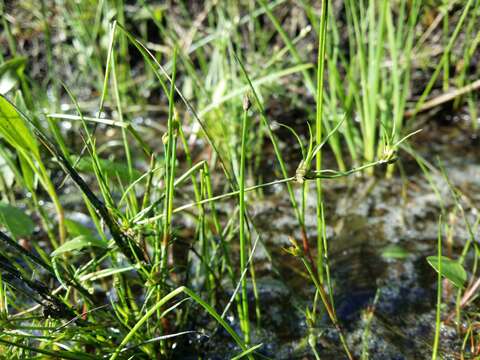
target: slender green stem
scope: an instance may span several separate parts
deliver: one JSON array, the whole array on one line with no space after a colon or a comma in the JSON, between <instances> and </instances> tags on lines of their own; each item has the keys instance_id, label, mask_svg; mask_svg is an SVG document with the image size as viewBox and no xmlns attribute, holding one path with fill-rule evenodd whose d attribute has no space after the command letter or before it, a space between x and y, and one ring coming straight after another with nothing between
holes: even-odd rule
<instances>
[{"instance_id":1,"label":"slender green stem","mask_svg":"<svg viewBox=\"0 0 480 360\"><path fill-rule=\"evenodd\" d=\"M264 0L257 0L261 5L265 11L270 20L286 45L295 61L299 64L303 62L301 57L297 49L287 33L283 28L279 21L275 16ZM315 94L315 90L314 83L311 76L307 69L302 71L307 89L312 95Z\"/></svg>"},{"instance_id":2,"label":"slender green stem","mask_svg":"<svg viewBox=\"0 0 480 360\"><path fill-rule=\"evenodd\" d=\"M247 240L245 219L246 215L245 192L245 177L246 147L248 128L248 111L250 107L250 101L247 95L245 95L243 106L243 116L241 138L240 180L239 183L239 227L240 235L239 233L240 241L240 268L243 269L246 267L247 251ZM246 345L250 343L250 333L249 312L247 286L247 277L245 276L241 279L242 295L242 320L244 336Z\"/></svg>"},{"instance_id":3,"label":"slender green stem","mask_svg":"<svg viewBox=\"0 0 480 360\"><path fill-rule=\"evenodd\" d=\"M437 242L438 252L438 260L437 265L438 269L437 292L437 300L436 319L435 334L433 347L432 352L432 360L436 360L437 358L439 343L440 336L441 316L442 294L442 270L441 266L442 262L442 219L440 215L438 230Z\"/></svg>"},{"instance_id":4,"label":"slender green stem","mask_svg":"<svg viewBox=\"0 0 480 360\"><path fill-rule=\"evenodd\" d=\"M288 176L287 167L283 158L277 138L265 114L265 110L245 67L243 63L238 56L234 53L236 59L240 66L241 70L247 81L251 92L255 100L255 104L259 112L262 123L266 130L273 147L276 158L279 164L282 175L286 179ZM289 181L284 181L286 185L292 207L294 209L295 215L303 233L306 233L305 226L301 210L298 205L292 186Z\"/></svg>"},{"instance_id":5,"label":"slender green stem","mask_svg":"<svg viewBox=\"0 0 480 360\"><path fill-rule=\"evenodd\" d=\"M116 65L116 61L115 56L112 55L111 59L112 79L112 83L114 92L118 115L120 123L125 123L124 118L121 99L120 95ZM128 170L129 182L133 181L133 164L131 152L127 137L127 132L125 127L121 127L122 138ZM137 212L137 206L135 196L130 196L129 199L132 206L132 211Z\"/></svg>"},{"instance_id":6,"label":"slender green stem","mask_svg":"<svg viewBox=\"0 0 480 360\"><path fill-rule=\"evenodd\" d=\"M301 178L301 182L312 180L319 178L326 179L331 179L344 177L363 170L367 169L367 168L389 163L393 160L381 159L374 162L363 165L359 167L353 168L347 171L338 171L326 169L319 172L311 171L307 173ZM172 213L177 213L202 204L233 197L238 195L240 191L234 191L205 199L199 202L195 202L184 205L174 209ZM244 189L245 192L248 192L275 185L286 183L299 182L298 173L296 176L290 177L252 186ZM139 224L151 223L165 216L164 214L161 214L145 219L141 217L132 221Z\"/></svg>"},{"instance_id":7,"label":"slender green stem","mask_svg":"<svg viewBox=\"0 0 480 360\"><path fill-rule=\"evenodd\" d=\"M16 56L17 51L16 47L16 43L15 39L12 34L10 25L7 19L5 12L5 5L4 0L0 0L0 16L2 23L3 28L6 34L7 41L9 49L10 52L12 57ZM3 57L7 54L2 54Z\"/></svg>"},{"instance_id":8,"label":"slender green stem","mask_svg":"<svg viewBox=\"0 0 480 360\"><path fill-rule=\"evenodd\" d=\"M463 24L469 13L470 8L473 3L473 0L469 0L465 5L459 20L451 37L450 38L448 43L444 50L444 52L436 68L418 101L414 109L414 115L418 112L426 100L432 89L445 63L447 62L449 54L452 49L463 26Z\"/></svg>"},{"instance_id":9,"label":"slender green stem","mask_svg":"<svg viewBox=\"0 0 480 360\"><path fill-rule=\"evenodd\" d=\"M317 145L318 144L322 143L322 127L323 111L324 75L325 59L326 37L328 14L328 0L322 0L320 24L318 49L317 68L316 105L315 139ZM320 281L323 283L323 249L322 234L323 232L321 219L322 215L321 205L322 203L322 185L321 180L319 177L316 181L317 205L316 209L317 213L317 269ZM322 166L322 152L318 151L316 155L316 170L321 172Z\"/></svg>"},{"instance_id":10,"label":"slender green stem","mask_svg":"<svg viewBox=\"0 0 480 360\"><path fill-rule=\"evenodd\" d=\"M201 306L205 308L210 315L214 317L216 321L222 325L244 352L247 350L247 346L242 341L235 332L220 316L215 310L191 290L183 286L182 286L172 291L165 296L144 314L140 320L135 325L124 338L110 358L110 360L114 360L117 359L120 353L128 342L133 338L146 321L150 318L162 307L169 301L182 293L185 293ZM252 359L251 354L248 359Z\"/></svg>"},{"instance_id":11,"label":"slender green stem","mask_svg":"<svg viewBox=\"0 0 480 360\"><path fill-rule=\"evenodd\" d=\"M342 345L347 356L351 360L353 360L353 357L350 351L341 327L339 323L334 309L325 290L317 277L310 264L302 253L301 259L320 296L329 317L336 329L339 335Z\"/></svg>"},{"instance_id":12,"label":"slender green stem","mask_svg":"<svg viewBox=\"0 0 480 360\"><path fill-rule=\"evenodd\" d=\"M176 78L176 57L177 51L175 48L173 56L174 61L173 64L172 80L168 97L169 101L169 108L167 124L167 133L165 151L165 200L163 214L164 214L163 233L161 248L161 270L162 276L166 277L167 271L167 252L170 236L173 206L175 170L176 162L176 138L174 126L175 121L174 106L175 76Z\"/></svg>"},{"instance_id":13,"label":"slender green stem","mask_svg":"<svg viewBox=\"0 0 480 360\"><path fill-rule=\"evenodd\" d=\"M442 3L443 10L445 13L443 19L443 46L446 47L448 46L449 32L449 11L448 6L449 0L444 0ZM450 50L446 49L444 54L446 59L443 65L443 92L447 92L449 88L450 64Z\"/></svg>"}]
</instances>

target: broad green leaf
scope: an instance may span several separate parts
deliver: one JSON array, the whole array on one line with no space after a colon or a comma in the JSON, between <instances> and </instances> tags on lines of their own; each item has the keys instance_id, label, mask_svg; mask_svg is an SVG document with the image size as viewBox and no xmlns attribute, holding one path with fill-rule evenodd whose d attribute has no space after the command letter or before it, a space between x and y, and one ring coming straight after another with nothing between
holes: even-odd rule
<instances>
[{"instance_id":1,"label":"broad green leaf","mask_svg":"<svg viewBox=\"0 0 480 360\"><path fill-rule=\"evenodd\" d=\"M39 153L38 144L29 128L22 117L15 108L4 96L0 95L0 137L2 137L13 147L18 151L21 151L32 154L36 159L40 158Z\"/></svg>"},{"instance_id":2,"label":"broad green leaf","mask_svg":"<svg viewBox=\"0 0 480 360\"><path fill-rule=\"evenodd\" d=\"M93 237L94 237L92 230L78 222L70 219L65 219L65 225L69 234L74 237L82 236Z\"/></svg>"},{"instance_id":3,"label":"broad green leaf","mask_svg":"<svg viewBox=\"0 0 480 360\"><path fill-rule=\"evenodd\" d=\"M12 163L11 159L6 157L8 153L7 152L5 148L3 148L4 152L0 152L0 172L5 182L8 187L12 186L15 179L15 174L12 169L11 167Z\"/></svg>"},{"instance_id":4,"label":"broad green leaf","mask_svg":"<svg viewBox=\"0 0 480 360\"><path fill-rule=\"evenodd\" d=\"M454 284L457 288L462 288L467 278L466 272L462 265L457 261L444 256L442 256L440 260L441 264L441 276L444 277ZM426 258L428 262L438 273L438 256L430 256Z\"/></svg>"},{"instance_id":5,"label":"broad green leaf","mask_svg":"<svg viewBox=\"0 0 480 360\"><path fill-rule=\"evenodd\" d=\"M32 234L34 230L35 225L31 218L27 215L20 209L4 202L0 202L0 224L1 224L10 231L15 238L28 236Z\"/></svg>"},{"instance_id":6,"label":"broad green leaf","mask_svg":"<svg viewBox=\"0 0 480 360\"><path fill-rule=\"evenodd\" d=\"M92 247L107 248L108 244L105 242L97 239L92 236L81 235L73 239L66 242L55 250L55 251L51 253L51 256L54 257L64 253L73 251L80 250L86 247Z\"/></svg>"},{"instance_id":7,"label":"broad green leaf","mask_svg":"<svg viewBox=\"0 0 480 360\"><path fill-rule=\"evenodd\" d=\"M15 72L13 71L8 71L6 72L0 76L0 94L5 94L14 88L18 81L18 77L17 77Z\"/></svg>"},{"instance_id":8,"label":"broad green leaf","mask_svg":"<svg viewBox=\"0 0 480 360\"><path fill-rule=\"evenodd\" d=\"M410 253L400 246L395 244L391 244L393 245L386 246L382 251L381 256L385 258L396 259L404 259L410 255Z\"/></svg>"},{"instance_id":9,"label":"broad green leaf","mask_svg":"<svg viewBox=\"0 0 480 360\"><path fill-rule=\"evenodd\" d=\"M127 183L138 178L141 175L139 171L133 169L132 175L132 179L130 179L129 174L129 169L127 165L122 163L116 162L111 161L106 159L99 159L100 165L102 169L106 174L110 178L116 179L118 177L123 181ZM93 164L91 159L83 157L79 162L77 166L78 169L83 172L94 172Z\"/></svg>"},{"instance_id":10,"label":"broad green leaf","mask_svg":"<svg viewBox=\"0 0 480 360\"><path fill-rule=\"evenodd\" d=\"M22 173L22 179L24 183L28 190L33 191L35 190L36 184L36 180L35 173L31 166L29 164L23 152L21 152L17 155L19 155L19 160L20 166Z\"/></svg>"},{"instance_id":11,"label":"broad green leaf","mask_svg":"<svg viewBox=\"0 0 480 360\"><path fill-rule=\"evenodd\" d=\"M5 94L9 91L16 85L19 80L19 77L22 76L23 71L28 60L24 57L16 57L9 60L0 65L0 94Z\"/></svg>"}]
</instances>

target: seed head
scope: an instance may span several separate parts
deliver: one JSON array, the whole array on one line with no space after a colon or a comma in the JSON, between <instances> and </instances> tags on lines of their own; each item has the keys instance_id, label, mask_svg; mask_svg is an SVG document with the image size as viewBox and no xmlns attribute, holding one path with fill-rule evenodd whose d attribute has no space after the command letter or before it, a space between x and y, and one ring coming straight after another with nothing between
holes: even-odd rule
<instances>
[{"instance_id":1,"label":"seed head","mask_svg":"<svg viewBox=\"0 0 480 360\"><path fill-rule=\"evenodd\" d=\"M244 111L248 111L251 107L251 105L252 105L250 100L248 94L245 94L243 98L243 109Z\"/></svg>"}]
</instances>

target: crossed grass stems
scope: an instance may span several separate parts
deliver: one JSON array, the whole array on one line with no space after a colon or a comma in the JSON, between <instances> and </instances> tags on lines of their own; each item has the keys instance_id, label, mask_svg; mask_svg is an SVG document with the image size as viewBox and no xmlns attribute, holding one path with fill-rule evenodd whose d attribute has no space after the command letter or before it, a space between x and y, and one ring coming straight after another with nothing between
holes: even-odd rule
<instances>
[{"instance_id":1,"label":"crossed grass stems","mask_svg":"<svg viewBox=\"0 0 480 360\"><path fill-rule=\"evenodd\" d=\"M35 128L35 134L39 140L57 160L97 211L109 229L116 244L124 255L134 264L145 261L144 255L137 245L122 232L101 201L96 197L60 150L28 117L17 109L14 110L20 115L12 118L3 112L4 121L25 121ZM240 190L223 196L223 197L239 195L241 213L245 213L244 195L246 190L249 191L263 187L283 183L289 183L295 181L303 184L305 180L310 180L318 178L334 178L351 174L372 166L393 161L390 156L373 163L345 172L322 170L318 172L309 170L311 161L321 148L328 140L332 133L338 129L340 123L322 143L313 148L313 139L309 144L308 152L296 172L295 176L265 184L259 185L252 188L245 189L244 172L241 172L241 180ZM67 315L72 313L71 309L66 308L57 298L48 295L43 287L35 287L30 284L33 289L49 302L54 303L51 299L55 299L57 309L64 308L57 315ZM242 154L246 154L245 143L247 126L247 114L250 107L248 97L245 97L244 112L244 120L242 129ZM338 330L340 329L331 307L328 303L323 290L321 294L328 313ZM248 323L248 318L244 317L242 321L245 333L245 343L249 344L250 338ZM167 300L183 291L189 291L188 289L180 288L160 300L157 304L164 304ZM169 120L167 145L173 143L173 120ZM48 265L32 256L27 256L32 260L41 265L50 272L53 271ZM246 277L242 276L242 298L246 299ZM169 204L161 217L167 217L174 212ZM241 268L245 269L245 250L241 251ZM171 197L173 182L170 182L166 197L172 201ZM245 300L242 300L242 309L244 314L248 313L248 307ZM22 281L27 281L11 269L5 269ZM155 306L145 315L145 320L157 310ZM168 238L163 237L163 252L168 245ZM2 239L6 239L11 247L16 243L4 235ZM80 290L83 294L88 293L80 286L76 284L75 288ZM3 109L8 105L15 107L4 98ZM147 270L139 273L145 282ZM245 238L244 230L240 230L240 240ZM121 345L126 344L131 336L127 335ZM139 321L132 331L136 331L143 321ZM245 159L242 155L241 168L245 168ZM240 219L241 229L244 229L243 215ZM20 143L11 140L11 144L19 147ZM166 252L161 257L165 267ZM169 98L173 98L172 94L174 87L172 84ZM92 145L91 137L88 137L88 144ZM217 199L207 199L203 202L210 202ZM245 249L244 239L240 249ZM165 223L168 227L170 223L168 219ZM119 355L115 352L112 359ZM312 276L311 267L307 267ZM168 119L174 119L171 114ZM198 206L198 202L191 205ZM308 247L304 247L308 254ZM174 76L171 83L174 84ZM94 148L90 149L94 154ZM317 288L319 283L315 282ZM247 349L242 346L243 351ZM69 285L74 285L70 281Z\"/></svg>"},{"instance_id":2,"label":"crossed grass stems","mask_svg":"<svg viewBox=\"0 0 480 360\"><path fill-rule=\"evenodd\" d=\"M62 154L55 144L22 113L16 109L20 117L8 120L19 121L25 120L35 127L35 134L40 141L57 160L98 212L109 229L116 244L121 251L132 264L142 264L143 271L138 273L146 282L149 272L144 255L133 240L120 230L103 204L93 193L77 172ZM322 143L314 147L312 139L309 144L308 151L297 170L295 176L248 188L240 186L240 190L219 196L202 200L201 204L229 197L240 196L240 200L245 197L245 192L279 184L295 182L302 184L307 181L319 178L328 179L346 176L373 166L390 163L395 160L391 151L387 152L385 158L345 172L330 170L313 171L309 169L311 160L325 144L330 136L339 128L337 127L325 139ZM242 318L245 334L245 341L241 341L235 333L223 319L208 304L204 302L188 288L181 287L160 298L156 306L151 308L137 323L131 331L124 339L110 359L115 359L134 334L147 319L172 298L183 292L197 301L201 305L232 335L244 352L248 351L247 345L250 341L248 318ZM348 349L333 309L322 286L318 281L314 270L315 264L311 261L312 257L307 247L301 250L292 238L294 246L289 252L302 259L320 295L328 314L339 333L348 354ZM14 275L19 279L25 282L46 301L40 303L52 314L61 317L69 316L74 311L55 296L49 295L44 286L33 286L19 275ZM19 247L15 241L2 234L2 239L10 246L14 247L31 260L40 265L53 275L57 275L49 265ZM200 203L193 203L174 210L170 209L159 216L142 220L138 218L138 223L146 223L163 218L187 208L200 205ZM247 114L250 107L248 97L245 97L243 130L241 138L246 139L247 119ZM88 293L77 281L63 277L66 284L72 286L84 295ZM241 278L242 297L246 299L246 277L244 272ZM242 301L242 311L249 312L246 301ZM241 269L246 269L247 265L245 257L242 261ZM245 201L240 201L241 207L245 211ZM241 152L245 153L245 141L243 143ZM15 274L15 271L4 267L11 274ZM55 304L54 312L49 304ZM181 178L191 175L190 171ZM241 231L240 237L245 236ZM164 252L162 259L167 256ZM309 261L304 258L307 254ZM163 245L168 247L168 242ZM173 137L167 140L172 141ZM174 130L170 129L171 134ZM244 159L242 163L244 168Z\"/></svg>"}]
</instances>

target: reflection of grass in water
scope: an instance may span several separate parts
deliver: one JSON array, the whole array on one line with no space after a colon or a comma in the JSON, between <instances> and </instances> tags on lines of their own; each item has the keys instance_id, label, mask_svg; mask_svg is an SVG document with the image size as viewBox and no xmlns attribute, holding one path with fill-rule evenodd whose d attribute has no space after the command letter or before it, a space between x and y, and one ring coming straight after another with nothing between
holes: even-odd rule
<instances>
[{"instance_id":1,"label":"reflection of grass in water","mask_svg":"<svg viewBox=\"0 0 480 360\"><path fill-rule=\"evenodd\" d=\"M37 225L36 233L15 232L38 256L16 245L18 239L4 240L15 250L4 254L0 284L1 312L11 328L0 335L7 357L43 355L80 359L98 357L121 358L140 353L146 358L175 356L192 326L201 324L208 313L237 345L236 356L254 358L261 349L254 325L262 327L254 260L255 245L264 246L264 239L252 220L257 201L262 201L262 188L285 185L298 226L292 252L301 259L317 293L305 315L312 330L325 310L339 334L343 333L336 315L328 258L320 180L373 172L375 166L393 163L408 134L415 134L404 126L404 114L408 107L411 115L436 102L425 103L441 73L445 92L454 83L464 91L446 96L460 106L460 95L466 96L472 113L476 112L468 87L479 38L475 33L479 3L467 0L444 12L441 29L443 52L433 68L419 100L411 96L413 72L422 70L414 60L435 41L425 33L437 31L424 25L430 11L421 0L345 2L338 9L335 2L301 0L297 5L284 1L180 3L170 7L148 3L68 1L41 4L39 12L31 1L10 5L1 0L2 42L9 45L0 52L0 83L19 112L2 97L0 123L2 168L8 168L15 181L0 173L2 200L12 206L25 205ZM304 133L309 134L310 122L314 124L310 140L292 130L288 118L279 119L302 149L302 161L294 175L288 172L298 164L286 164L286 153L265 108L277 93L308 113ZM14 287L43 301L50 300L63 315L79 321L24 317L24 324L13 323L14 313L31 310L15 301ZM100 247L80 241L63 213L72 209L86 213L96 231L90 235ZM306 199L317 197L317 253L313 252L305 226ZM185 268L180 268L171 250L184 226L192 229ZM321 158L329 145L339 169L324 169ZM51 280L40 286L33 281L40 266ZM224 278L236 289L229 304L222 287ZM253 108L242 110L240 98L249 90ZM271 162L271 145L278 165L269 175L263 167ZM461 255L462 262L475 245L473 235ZM307 193L305 182L316 181L316 195ZM457 294L457 321L462 317L461 290ZM219 202L229 200L229 213L219 211ZM68 249L51 258L53 251L66 242ZM304 190L298 199L293 191L299 182ZM465 220L466 228L474 235L477 226ZM65 195L77 195L75 204L67 203ZM458 73L449 65L465 62ZM239 321L243 339L233 330ZM462 219L468 219L463 208L457 203ZM248 283L253 284L253 298L248 294ZM110 309L97 308L111 300ZM347 339L340 335L348 355ZM316 351L315 337L308 344ZM315 110L308 104L315 97ZM49 334L52 325L60 330ZM197 305L205 316L196 314ZM161 111L147 113L146 108ZM115 301L107 298L115 292ZM316 67L309 61L316 57Z\"/></svg>"}]
</instances>

